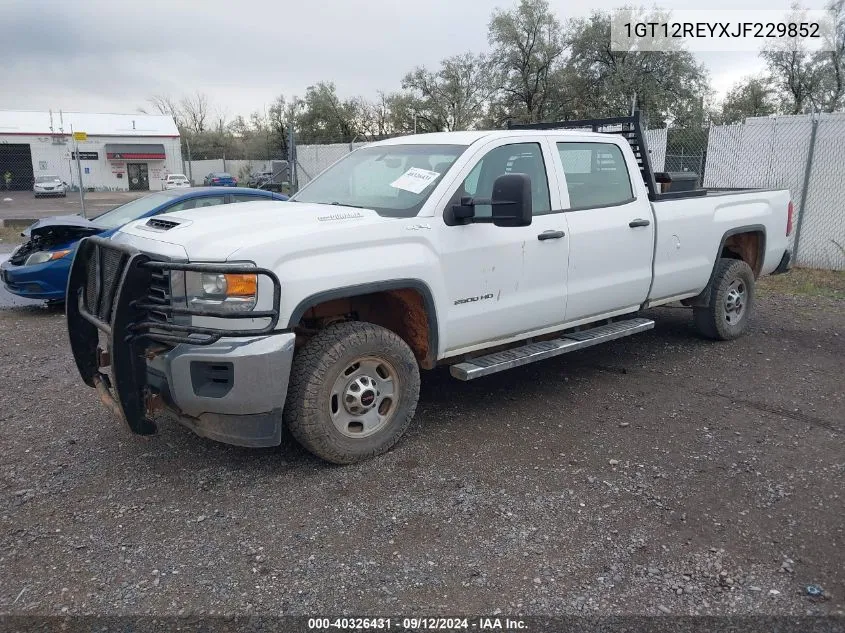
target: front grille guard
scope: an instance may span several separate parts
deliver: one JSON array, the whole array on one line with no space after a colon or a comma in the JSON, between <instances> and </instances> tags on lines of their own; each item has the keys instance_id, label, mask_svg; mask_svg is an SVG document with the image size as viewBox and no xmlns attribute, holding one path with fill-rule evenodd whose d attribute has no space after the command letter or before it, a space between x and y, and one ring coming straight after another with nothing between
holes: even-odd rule
<instances>
[{"instance_id":1,"label":"front grille guard","mask_svg":"<svg viewBox=\"0 0 845 633\"><path fill-rule=\"evenodd\" d=\"M253 274L269 278L273 285L273 308L268 310L242 310L223 313L211 310L172 306L172 296L170 304L157 302L151 294L140 300L135 300L131 307L145 314L151 311L163 312L171 315L209 317L228 319L241 319L268 318L269 322L263 328L243 329L231 329L204 327L145 319L130 324L128 338L144 337L161 343L188 343L198 345L207 345L215 342L224 337L241 337L273 334L278 323L281 287L279 280L273 272L267 269L236 264L198 264L167 262L148 260L137 265L151 271L174 271L225 274Z\"/></svg>"},{"instance_id":2,"label":"front grille guard","mask_svg":"<svg viewBox=\"0 0 845 633\"><path fill-rule=\"evenodd\" d=\"M80 242L71 267L67 290L66 313L71 347L78 370L85 383L97 389L103 401L124 418L132 431L139 434L155 433L155 425L150 418L155 398L146 385L146 355L149 341L167 344L209 345L224 337L240 337L278 334L288 330L277 330L281 290L279 280L271 270L236 264L195 264L158 261L130 246L97 237L87 237ZM237 311L223 314L208 310L174 306L157 300L149 293L153 271L169 271L253 274L269 278L273 286L272 310ZM252 329L229 329L197 326L150 319L149 311L166 312L171 317L178 315L227 319L268 318L268 322L264 327ZM98 331L105 333L109 339L108 364L102 361ZM111 364L114 394L109 376L100 372L100 367ZM117 279L103 279L103 270L116 273ZM115 265L115 250L120 256ZM89 275L89 268L96 274Z\"/></svg>"},{"instance_id":3,"label":"front grille guard","mask_svg":"<svg viewBox=\"0 0 845 633\"><path fill-rule=\"evenodd\" d=\"M81 242L73 263L68 288L68 303L75 302L79 316L110 336L114 333L114 317L127 309L135 312L134 319L126 323L122 340L126 342L140 338L166 343L187 343L197 345L208 345L224 337L241 337L274 334L278 324L281 287L277 277L271 270L242 264L188 263L157 261L131 247L95 237L89 237ZM237 310L223 313L213 310L175 306L169 301L163 301L149 292L152 271L174 271L221 274L253 274L266 277L271 281L273 288L272 308L267 310ZM102 299L110 305L99 314L92 314L85 302L85 293L90 287L88 272L84 268L98 247L118 251L123 255L121 276L117 283L101 283L102 287L112 291ZM270 319L262 328L240 329L205 327L149 319L148 315L150 311L182 316L212 317L222 319Z\"/></svg>"}]
</instances>

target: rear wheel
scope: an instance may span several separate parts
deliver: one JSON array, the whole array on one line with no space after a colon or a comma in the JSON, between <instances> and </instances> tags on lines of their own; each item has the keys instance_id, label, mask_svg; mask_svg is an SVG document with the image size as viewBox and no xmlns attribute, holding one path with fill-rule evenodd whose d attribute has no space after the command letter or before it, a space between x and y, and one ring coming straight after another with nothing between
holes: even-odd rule
<instances>
[{"instance_id":1,"label":"rear wheel","mask_svg":"<svg viewBox=\"0 0 845 633\"><path fill-rule=\"evenodd\" d=\"M350 464L385 452L398 442L413 418L419 395L420 377L416 359L407 344L393 332L373 324L361 322L345 322L333 325L320 332L307 342L294 359L284 418L291 433L310 452L328 461L339 464Z\"/></svg>"},{"instance_id":2,"label":"rear wheel","mask_svg":"<svg viewBox=\"0 0 845 633\"><path fill-rule=\"evenodd\" d=\"M694 320L696 328L706 337L716 340L732 340L744 334L748 327L750 317L755 301L755 281L753 272L746 262L741 260L722 258L717 261L715 274L710 286L709 306L694 309Z\"/></svg>"}]
</instances>

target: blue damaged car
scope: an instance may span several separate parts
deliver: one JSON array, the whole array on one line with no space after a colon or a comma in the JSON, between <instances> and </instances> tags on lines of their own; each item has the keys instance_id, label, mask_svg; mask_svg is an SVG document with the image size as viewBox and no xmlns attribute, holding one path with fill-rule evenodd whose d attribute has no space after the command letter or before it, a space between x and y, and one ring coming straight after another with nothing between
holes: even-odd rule
<instances>
[{"instance_id":1,"label":"blue damaged car","mask_svg":"<svg viewBox=\"0 0 845 633\"><path fill-rule=\"evenodd\" d=\"M239 188L198 187L198 188L161 191L131 201L90 220L77 215L62 216L40 219L21 233L27 240L13 252L7 261L0 264L0 279L9 292L22 297L53 302L64 302L70 265L80 239L93 235L108 237L129 222L158 214L225 204L272 199L283 201L287 196L262 190Z\"/></svg>"}]
</instances>

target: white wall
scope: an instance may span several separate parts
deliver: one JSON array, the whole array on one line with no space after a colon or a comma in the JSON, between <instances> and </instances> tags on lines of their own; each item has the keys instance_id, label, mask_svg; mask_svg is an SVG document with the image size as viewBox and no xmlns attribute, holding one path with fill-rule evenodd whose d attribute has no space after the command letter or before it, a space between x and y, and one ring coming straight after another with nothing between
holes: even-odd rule
<instances>
[{"instance_id":1,"label":"white wall","mask_svg":"<svg viewBox=\"0 0 845 633\"><path fill-rule=\"evenodd\" d=\"M113 191L128 190L129 184L126 169L127 161L115 161L106 159L105 144L164 144L166 160L131 160L127 162L148 163L150 190L156 191L161 188L160 179L164 173L180 173L182 169L180 138L166 137L147 137L89 136L88 140L79 143L79 152L98 152L98 160L81 160L83 186L101 191ZM34 175L57 175L71 185L78 185L76 162L71 159L71 152L76 150L76 142L69 137L63 137L64 142L57 142L60 137L17 135L4 137L0 134L0 142L6 141L10 143L30 145ZM117 173L123 173L122 179L118 177Z\"/></svg>"}]
</instances>

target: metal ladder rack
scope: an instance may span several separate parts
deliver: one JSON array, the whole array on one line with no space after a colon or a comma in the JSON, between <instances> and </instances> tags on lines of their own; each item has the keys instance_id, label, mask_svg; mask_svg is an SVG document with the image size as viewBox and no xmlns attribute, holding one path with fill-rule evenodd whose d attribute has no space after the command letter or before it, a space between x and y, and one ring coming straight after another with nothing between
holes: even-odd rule
<instances>
[{"instance_id":1,"label":"metal ladder rack","mask_svg":"<svg viewBox=\"0 0 845 633\"><path fill-rule=\"evenodd\" d=\"M706 190L679 192L669 192L663 193L658 189L650 159L650 155L643 132L641 112L635 109L633 116L611 117L607 118L523 124L515 124L508 120L507 129L512 130L528 129L545 130L567 129L572 130L584 130L588 129L594 132L621 135L631 146L644 182L647 188L650 200L654 201L682 197L690 197L706 194Z\"/></svg>"}]
</instances>

